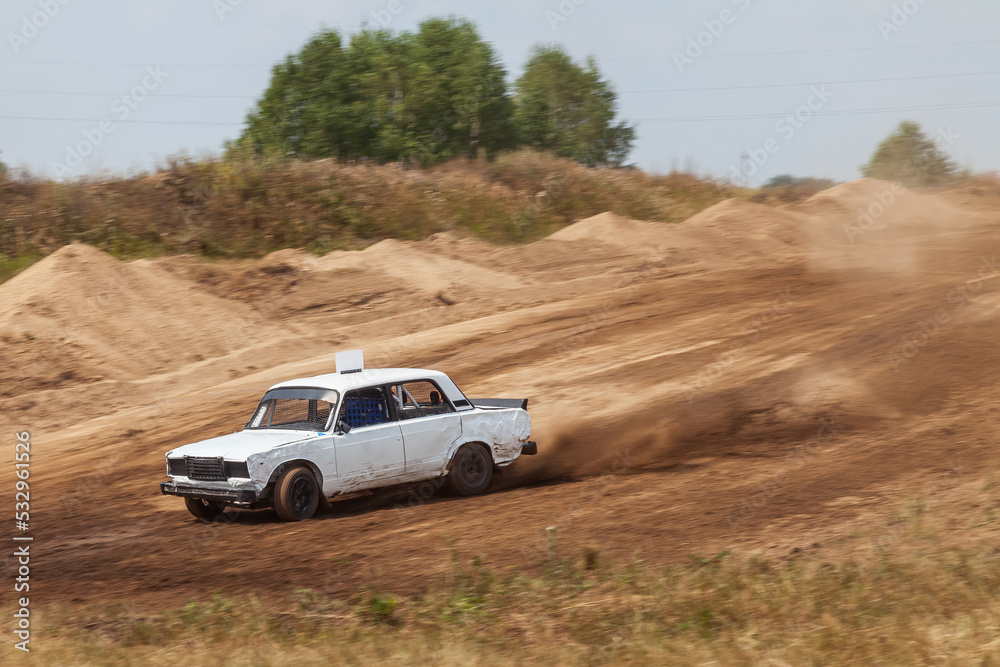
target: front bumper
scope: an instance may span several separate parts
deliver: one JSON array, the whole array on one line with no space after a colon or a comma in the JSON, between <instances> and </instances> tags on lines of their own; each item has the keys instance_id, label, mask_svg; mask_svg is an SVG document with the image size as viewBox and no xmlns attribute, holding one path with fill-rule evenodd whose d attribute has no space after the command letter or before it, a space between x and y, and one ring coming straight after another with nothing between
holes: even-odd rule
<instances>
[{"instance_id":1,"label":"front bumper","mask_svg":"<svg viewBox=\"0 0 1000 667\"><path fill-rule=\"evenodd\" d=\"M259 500L259 495L254 489L221 489L207 488L185 485L179 485L173 482L161 482L160 487L162 495L168 495L195 498L207 500L244 504L251 504Z\"/></svg>"}]
</instances>

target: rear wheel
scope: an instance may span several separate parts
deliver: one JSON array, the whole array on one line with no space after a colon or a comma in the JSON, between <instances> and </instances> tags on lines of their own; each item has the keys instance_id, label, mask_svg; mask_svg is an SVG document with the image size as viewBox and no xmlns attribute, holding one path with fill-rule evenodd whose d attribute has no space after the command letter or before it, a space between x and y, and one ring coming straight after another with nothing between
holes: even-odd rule
<instances>
[{"instance_id":1,"label":"rear wheel","mask_svg":"<svg viewBox=\"0 0 1000 667\"><path fill-rule=\"evenodd\" d=\"M304 467L296 467L283 472L276 482L274 489L274 506L279 517L285 521L300 521L312 517L316 511L319 504L320 492L317 482L311 471Z\"/></svg>"},{"instance_id":2,"label":"rear wheel","mask_svg":"<svg viewBox=\"0 0 1000 667\"><path fill-rule=\"evenodd\" d=\"M207 521L213 521L220 516L224 512L225 506L221 503L195 498L185 497L185 505L189 512L197 518Z\"/></svg>"},{"instance_id":3,"label":"rear wheel","mask_svg":"<svg viewBox=\"0 0 1000 667\"><path fill-rule=\"evenodd\" d=\"M484 446L477 444L466 444L459 449L452 462L451 469L448 475L448 486L455 493L462 496L470 496L479 494L485 491L492 480L493 468L493 463L489 453Z\"/></svg>"}]
</instances>

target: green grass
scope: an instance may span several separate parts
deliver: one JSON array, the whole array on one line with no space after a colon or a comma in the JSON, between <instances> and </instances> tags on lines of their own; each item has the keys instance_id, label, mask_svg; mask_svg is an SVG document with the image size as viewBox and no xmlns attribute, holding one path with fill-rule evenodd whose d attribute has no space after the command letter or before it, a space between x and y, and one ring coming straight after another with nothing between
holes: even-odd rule
<instances>
[{"instance_id":1,"label":"green grass","mask_svg":"<svg viewBox=\"0 0 1000 667\"><path fill-rule=\"evenodd\" d=\"M178 663L208 665L364 664L377 660L393 663L510 665L543 662L558 664L794 664L896 664L989 665L1000 656L1000 567L992 549L926 551L926 545L918 552L899 552L860 562L734 560L721 554L665 568L639 562L586 569L587 560L551 562L543 577L527 578L514 572L496 573L476 563L463 566L419 595L399 597L370 589L345 599L301 589L279 604L248 596L232 598L217 596L159 613L141 613L124 604L98 609L51 605L35 612L34 665ZM15 664L9 644L0 650L4 664Z\"/></svg>"},{"instance_id":2,"label":"green grass","mask_svg":"<svg viewBox=\"0 0 1000 667\"><path fill-rule=\"evenodd\" d=\"M5 282L33 264L40 259L39 255L32 253L23 253L10 258L0 255L0 283Z\"/></svg>"},{"instance_id":3,"label":"green grass","mask_svg":"<svg viewBox=\"0 0 1000 667\"><path fill-rule=\"evenodd\" d=\"M71 665L364 665L372 663L450 665L606 665L1000 665L1000 553L996 550L997 525L984 523L982 515L1000 502L991 474L955 489L950 498L919 497L886 511L884 518L840 537L831 534L831 550L852 555L833 558L818 552L769 558L726 550L669 564L638 560L614 561L591 543L571 554L554 539L529 576L514 569L491 569L482 558L462 559L447 535L441 536L451 552L451 569L409 594L365 585L351 594L332 595L321 590L299 589L275 598L258 597L249 578L245 592L228 596L215 592L176 608L157 610L126 603L62 604L45 598L44 583L32 600L32 654L29 661L8 642L0 643L0 664ZM330 559L330 568L351 566L350 558ZM13 610L8 602L0 614L11 620Z\"/></svg>"}]
</instances>

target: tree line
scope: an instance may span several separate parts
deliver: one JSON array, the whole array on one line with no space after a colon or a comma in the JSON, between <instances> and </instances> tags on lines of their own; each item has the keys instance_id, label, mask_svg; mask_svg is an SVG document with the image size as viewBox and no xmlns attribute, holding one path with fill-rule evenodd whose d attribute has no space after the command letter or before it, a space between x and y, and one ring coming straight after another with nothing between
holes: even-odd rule
<instances>
[{"instance_id":1,"label":"tree line","mask_svg":"<svg viewBox=\"0 0 1000 667\"><path fill-rule=\"evenodd\" d=\"M367 27L347 40L335 29L315 34L297 53L291 54L273 67L269 87L248 115L244 131L228 150L312 158L332 157L343 160L401 161L424 167L456 157L493 157L502 151L527 147L576 160L588 166L623 166L635 140L635 127L617 119L617 95L592 58L579 65L559 45L534 46L524 72L511 86L496 51L468 20L433 18L422 22L417 31L396 33Z\"/></svg>"}]
</instances>

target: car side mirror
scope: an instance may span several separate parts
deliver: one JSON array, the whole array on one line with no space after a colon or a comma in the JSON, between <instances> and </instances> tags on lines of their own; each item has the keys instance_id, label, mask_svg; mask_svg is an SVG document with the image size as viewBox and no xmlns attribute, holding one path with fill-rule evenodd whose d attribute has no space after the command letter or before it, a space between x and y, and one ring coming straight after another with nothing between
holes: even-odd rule
<instances>
[{"instance_id":1,"label":"car side mirror","mask_svg":"<svg viewBox=\"0 0 1000 667\"><path fill-rule=\"evenodd\" d=\"M337 429L338 433L345 434L349 433L351 431L351 427L346 421L341 419L337 423Z\"/></svg>"}]
</instances>

